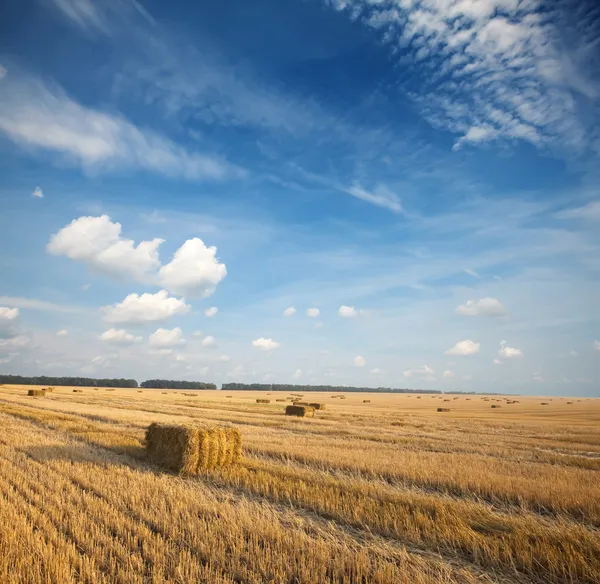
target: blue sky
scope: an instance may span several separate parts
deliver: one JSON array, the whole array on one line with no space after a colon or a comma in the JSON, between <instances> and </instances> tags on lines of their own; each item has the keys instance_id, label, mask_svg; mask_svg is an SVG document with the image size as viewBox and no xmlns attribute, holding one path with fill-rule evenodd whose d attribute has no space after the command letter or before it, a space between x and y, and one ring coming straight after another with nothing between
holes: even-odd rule
<instances>
[{"instance_id":1,"label":"blue sky","mask_svg":"<svg viewBox=\"0 0 600 584\"><path fill-rule=\"evenodd\" d=\"M5 373L207 380L384 386L600 396L600 10L595 1L477 0L224 0L220 2L101 0L7 0L0 12L0 365Z\"/></svg>"}]
</instances>

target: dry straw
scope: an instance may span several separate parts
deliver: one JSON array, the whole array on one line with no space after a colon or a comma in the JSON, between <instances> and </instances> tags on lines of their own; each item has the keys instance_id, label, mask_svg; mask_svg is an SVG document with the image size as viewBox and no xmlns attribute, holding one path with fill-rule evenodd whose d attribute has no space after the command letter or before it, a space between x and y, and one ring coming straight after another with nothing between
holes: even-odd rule
<instances>
[{"instance_id":1,"label":"dry straw","mask_svg":"<svg viewBox=\"0 0 600 584\"><path fill-rule=\"evenodd\" d=\"M441 407L437 408L437 411L440 412L449 412L450 410L450 408L446 408Z\"/></svg>"},{"instance_id":2,"label":"dry straw","mask_svg":"<svg viewBox=\"0 0 600 584\"><path fill-rule=\"evenodd\" d=\"M263 404L269 404L271 400L267 399L262 399L258 398L260 399L256 399L256 403Z\"/></svg>"},{"instance_id":3,"label":"dry straw","mask_svg":"<svg viewBox=\"0 0 600 584\"><path fill-rule=\"evenodd\" d=\"M166 468L185 474L198 474L203 471L228 466L237 462L241 459L242 448L240 431L236 428L177 424L167 424L151 423L146 432L146 446L147 456L150 461Z\"/></svg>"},{"instance_id":4,"label":"dry straw","mask_svg":"<svg viewBox=\"0 0 600 584\"><path fill-rule=\"evenodd\" d=\"M363 403L371 403L371 400L363 400Z\"/></svg>"},{"instance_id":5,"label":"dry straw","mask_svg":"<svg viewBox=\"0 0 600 584\"><path fill-rule=\"evenodd\" d=\"M326 409L326 405L321 403L309 403L308 405L312 407L316 410L322 410Z\"/></svg>"},{"instance_id":6,"label":"dry straw","mask_svg":"<svg viewBox=\"0 0 600 584\"><path fill-rule=\"evenodd\" d=\"M29 389L27 395L30 396L45 396L45 392L46 393L44 389Z\"/></svg>"},{"instance_id":7,"label":"dry straw","mask_svg":"<svg viewBox=\"0 0 600 584\"><path fill-rule=\"evenodd\" d=\"M73 393L83 393L83 390L79 389L73 389Z\"/></svg>"},{"instance_id":8,"label":"dry straw","mask_svg":"<svg viewBox=\"0 0 600 584\"><path fill-rule=\"evenodd\" d=\"M491 407L492 409L497 408L501 408L501 405L497 405L498 404L494 405L491 405Z\"/></svg>"},{"instance_id":9,"label":"dry straw","mask_svg":"<svg viewBox=\"0 0 600 584\"><path fill-rule=\"evenodd\" d=\"M46 387L48 388L44 388L47 393L51 393L54 392L55 388L56 387Z\"/></svg>"},{"instance_id":10,"label":"dry straw","mask_svg":"<svg viewBox=\"0 0 600 584\"><path fill-rule=\"evenodd\" d=\"M302 406L294 404L295 405L288 405L285 411L285 415L289 416L308 417L314 417L315 410L313 407L306 405L307 406Z\"/></svg>"}]
</instances>

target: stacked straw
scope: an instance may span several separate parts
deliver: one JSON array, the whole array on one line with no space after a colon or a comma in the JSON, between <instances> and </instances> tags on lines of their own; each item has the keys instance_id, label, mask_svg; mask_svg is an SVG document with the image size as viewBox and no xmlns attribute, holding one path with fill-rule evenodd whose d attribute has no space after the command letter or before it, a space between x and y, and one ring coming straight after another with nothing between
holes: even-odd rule
<instances>
[{"instance_id":1,"label":"stacked straw","mask_svg":"<svg viewBox=\"0 0 600 584\"><path fill-rule=\"evenodd\" d=\"M172 470L191 475L198 474L203 471L228 466L240 460L242 448L241 441L241 435L238 428L212 427L193 425L151 423L146 432L146 450L148 458L151 462Z\"/></svg>"},{"instance_id":2,"label":"stacked straw","mask_svg":"<svg viewBox=\"0 0 600 584\"><path fill-rule=\"evenodd\" d=\"M294 404L295 405L288 405L285 411L285 415L289 416L308 417L314 417L315 408L307 405L306 406L302 406Z\"/></svg>"},{"instance_id":3,"label":"stacked straw","mask_svg":"<svg viewBox=\"0 0 600 584\"><path fill-rule=\"evenodd\" d=\"M262 399L258 398L260 399L256 399L256 403L265 404L269 404L270 402L270 400L268 399Z\"/></svg>"},{"instance_id":4,"label":"stacked straw","mask_svg":"<svg viewBox=\"0 0 600 584\"><path fill-rule=\"evenodd\" d=\"M30 396L45 396L45 392L46 393L44 389L29 389L27 395Z\"/></svg>"},{"instance_id":5,"label":"stacked straw","mask_svg":"<svg viewBox=\"0 0 600 584\"><path fill-rule=\"evenodd\" d=\"M437 411L440 412L448 412L451 410L448 408L444 408L441 407L437 408Z\"/></svg>"}]
</instances>

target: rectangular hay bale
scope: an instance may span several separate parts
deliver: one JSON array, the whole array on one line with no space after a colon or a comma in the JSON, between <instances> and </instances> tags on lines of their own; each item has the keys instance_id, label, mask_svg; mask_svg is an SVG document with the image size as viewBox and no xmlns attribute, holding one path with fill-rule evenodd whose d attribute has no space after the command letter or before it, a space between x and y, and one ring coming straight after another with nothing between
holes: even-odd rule
<instances>
[{"instance_id":1,"label":"rectangular hay bale","mask_svg":"<svg viewBox=\"0 0 600 584\"><path fill-rule=\"evenodd\" d=\"M256 399L256 403L263 404L268 404L272 401L268 399L262 399L258 398L260 399Z\"/></svg>"},{"instance_id":2,"label":"rectangular hay bale","mask_svg":"<svg viewBox=\"0 0 600 584\"><path fill-rule=\"evenodd\" d=\"M193 475L208 470L228 466L237 462L241 459L242 447L240 431L236 428L228 427L206 426L187 424L167 424L151 423L146 432L146 449L147 457L151 462L177 472Z\"/></svg>"},{"instance_id":3,"label":"rectangular hay bale","mask_svg":"<svg viewBox=\"0 0 600 584\"><path fill-rule=\"evenodd\" d=\"M363 400L363 403L371 403L371 400Z\"/></svg>"},{"instance_id":4,"label":"rectangular hay bale","mask_svg":"<svg viewBox=\"0 0 600 584\"><path fill-rule=\"evenodd\" d=\"M289 416L308 417L314 417L315 408L307 405L306 406L302 406L294 404L295 405L288 405L285 411L285 415Z\"/></svg>"},{"instance_id":5,"label":"rectangular hay bale","mask_svg":"<svg viewBox=\"0 0 600 584\"><path fill-rule=\"evenodd\" d=\"M27 395L30 396L45 396L45 392L46 393L44 389L29 389Z\"/></svg>"},{"instance_id":6,"label":"rectangular hay bale","mask_svg":"<svg viewBox=\"0 0 600 584\"><path fill-rule=\"evenodd\" d=\"M73 389L73 391L72 389L73 393L83 393L83 390L79 389Z\"/></svg>"},{"instance_id":7,"label":"rectangular hay bale","mask_svg":"<svg viewBox=\"0 0 600 584\"><path fill-rule=\"evenodd\" d=\"M441 412L450 412L450 408L444 408L440 407L436 409L438 410L436 411Z\"/></svg>"}]
</instances>

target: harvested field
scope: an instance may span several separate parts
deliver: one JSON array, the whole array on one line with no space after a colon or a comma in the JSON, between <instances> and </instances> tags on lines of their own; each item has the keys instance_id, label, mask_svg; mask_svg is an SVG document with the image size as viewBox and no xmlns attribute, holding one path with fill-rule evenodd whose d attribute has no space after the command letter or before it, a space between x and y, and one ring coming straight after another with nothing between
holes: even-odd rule
<instances>
[{"instance_id":1,"label":"harvested field","mask_svg":"<svg viewBox=\"0 0 600 584\"><path fill-rule=\"evenodd\" d=\"M186 400L183 393L124 390L73 393L73 388L58 387L42 400L28 399L26 387L0 386L0 520L12 530L0 531L0 582L14 584L163 582L345 584L598 584L600 577L600 405L597 399L543 401L520 396L518 402L492 412L488 399L455 399L451 410L440 417L436 401L401 395L349 394L345 401L329 400L330 394L309 395L315 403L328 402L328 408L309 420L285 415L284 408L256 408L261 392L233 391L231 400L218 391L196 391L197 400ZM237 442L206 443L204 454L188 451L215 430L225 432L233 428L240 429L244 453ZM155 442L161 430L170 436ZM285 392L271 397L285 400Z\"/></svg>"}]
</instances>

